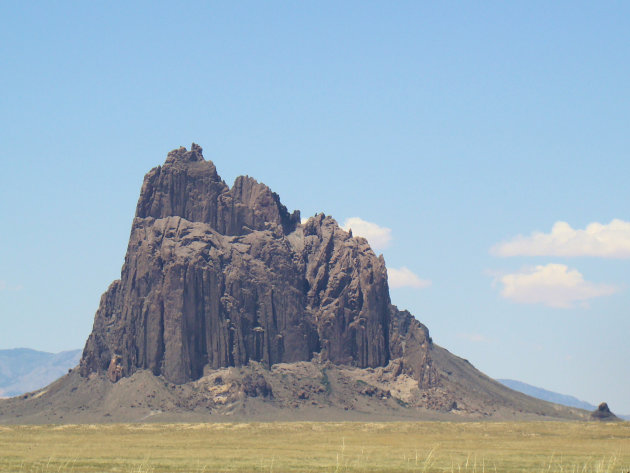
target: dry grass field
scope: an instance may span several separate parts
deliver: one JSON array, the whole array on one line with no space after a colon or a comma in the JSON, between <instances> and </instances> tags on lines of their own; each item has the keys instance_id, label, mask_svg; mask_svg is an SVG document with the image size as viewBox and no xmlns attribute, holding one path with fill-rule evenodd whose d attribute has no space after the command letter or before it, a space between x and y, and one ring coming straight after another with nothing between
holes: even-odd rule
<instances>
[{"instance_id":1,"label":"dry grass field","mask_svg":"<svg viewBox=\"0 0 630 473\"><path fill-rule=\"evenodd\" d=\"M34 426L0 426L0 472L126 472L130 473L165 472L478 472L543 472L584 473L605 472L630 473L630 423L571 423L567 422L507 423L450 423L428 422L402 423L306 423L134 424Z\"/></svg>"}]
</instances>

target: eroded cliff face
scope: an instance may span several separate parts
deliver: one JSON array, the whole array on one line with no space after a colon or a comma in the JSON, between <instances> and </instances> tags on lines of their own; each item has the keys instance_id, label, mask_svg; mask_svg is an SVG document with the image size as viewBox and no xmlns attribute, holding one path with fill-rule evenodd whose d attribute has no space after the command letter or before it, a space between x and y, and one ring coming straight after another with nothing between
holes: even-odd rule
<instances>
[{"instance_id":1,"label":"eroded cliff face","mask_svg":"<svg viewBox=\"0 0 630 473\"><path fill-rule=\"evenodd\" d=\"M401 372L417 380L420 388L425 389L439 385L439 376L431 358L432 341L427 327L420 323L407 311L400 311L393 304L390 308L390 352L392 359L400 359Z\"/></svg>"},{"instance_id":2,"label":"eroded cliff face","mask_svg":"<svg viewBox=\"0 0 630 473\"><path fill-rule=\"evenodd\" d=\"M428 332L412 316L410 320L390 304L385 261L375 255L365 239L346 233L332 218L319 214L301 224L299 212L289 213L275 192L250 177L238 177L231 189L220 178L212 162L204 160L201 148L194 144L189 152L184 147L169 153L164 165L153 169L145 176L120 280L114 281L103 296L79 366L82 376L105 372L112 382L145 368L177 384L201 378L207 369L244 365L253 360L268 366L282 362L309 361L316 353L323 360L360 367L385 366L393 357L410 357L404 368L422 384L431 382Z\"/></svg>"}]
</instances>

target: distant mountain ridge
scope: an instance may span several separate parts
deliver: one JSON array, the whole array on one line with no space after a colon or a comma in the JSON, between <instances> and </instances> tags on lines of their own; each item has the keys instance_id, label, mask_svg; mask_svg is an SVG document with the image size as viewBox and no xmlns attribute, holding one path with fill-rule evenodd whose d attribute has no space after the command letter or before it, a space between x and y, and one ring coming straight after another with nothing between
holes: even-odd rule
<instances>
[{"instance_id":1,"label":"distant mountain ridge","mask_svg":"<svg viewBox=\"0 0 630 473\"><path fill-rule=\"evenodd\" d=\"M65 374L78 364L81 354L80 349L53 353L39 351L27 348L18 348L14 349L0 350L0 397L11 397L42 388Z\"/></svg>"},{"instance_id":2,"label":"distant mountain ridge","mask_svg":"<svg viewBox=\"0 0 630 473\"><path fill-rule=\"evenodd\" d=\"M510 379L497 379L497 381L510 388L536 398L563 405L592 411L598 408L597 407L585 401L583 401L573 396L557 393L519 381Z\"/></svg>"},{"instance_id":3,"label":"distant mountain ridge","mask_svg":"<svg viewBox=\"0 0 630 473\"><path fill-rule=\"evenodd\" d=\"M517 391L535 398L562 405L569 407L573 407L590 411L594 411L598 409L598 407L572 396L558 393L534 386L528 384L520 381L509 379L497 379L497 381L513 390ZM627 420L630 420L630 416L616 414L620 417Z\"/></svg>"}]
</instances>

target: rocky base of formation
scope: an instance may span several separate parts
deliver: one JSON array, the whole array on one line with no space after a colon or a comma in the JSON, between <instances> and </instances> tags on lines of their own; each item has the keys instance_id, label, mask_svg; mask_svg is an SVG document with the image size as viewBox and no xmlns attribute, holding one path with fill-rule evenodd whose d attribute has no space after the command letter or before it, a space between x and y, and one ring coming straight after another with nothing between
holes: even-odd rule
<instances>
[{"instance_id":1,"label":"rocky base of formation","mask_svg":"<svg viewBox=\"0 0 630 473\"><path fill-rule=\"evenodd\" d=\"M95 373L86 378L81 377L77 369L45 389L0 402L0 423L180 422L201 421L260 421L289 420L325 421L464 420L547 420L551 419L588 420L590 413L537 400L503 387L478 371L467 362L434 345L431 355L434 360L434 375L437 379L434 386L421 388L417 380L405 372L403 359L392 360L387 366L365 369L318 360L273 365L270 369L258 362L251 362L243 366L208 370L200 379L182 384L175 384L146 370L139 370L113 384L104 374Z\"/></svg>"}]
</instances>

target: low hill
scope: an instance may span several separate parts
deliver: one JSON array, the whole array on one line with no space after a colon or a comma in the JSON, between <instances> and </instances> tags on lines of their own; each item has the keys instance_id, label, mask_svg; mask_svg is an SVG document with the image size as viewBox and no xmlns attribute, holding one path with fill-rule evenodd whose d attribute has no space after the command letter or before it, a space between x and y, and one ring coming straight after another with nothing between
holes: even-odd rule
<instances>
[{"instance_id":1,"label":"low hill","mask_svg":"<svg viewBox=\"0 0 630 473\"><path fill-rule=\"evenodd\" d=\"M194 381L176 384L147 370L140 370L113 383L105 376L94 375L84 378L77 369L43 389L0 402L0 424L102 423L121 422L323 421L482 420L510 421L519 420L590 420L590 412L541 401L512 390L493 380L477 370L468 362L433 344L430 351L436 377L432 386L421 388L416 380L402 371L404 360L394 360L384 367L360 368L318 360L276 364L268 368L257 362L251 362L246 365L209 370L206 375Z\"/></svg>"}]
</instances>

